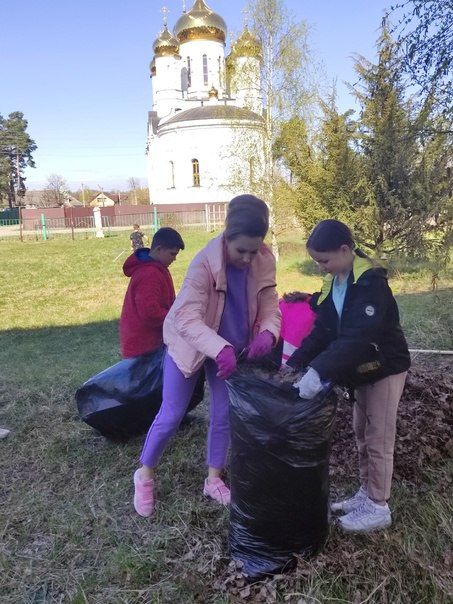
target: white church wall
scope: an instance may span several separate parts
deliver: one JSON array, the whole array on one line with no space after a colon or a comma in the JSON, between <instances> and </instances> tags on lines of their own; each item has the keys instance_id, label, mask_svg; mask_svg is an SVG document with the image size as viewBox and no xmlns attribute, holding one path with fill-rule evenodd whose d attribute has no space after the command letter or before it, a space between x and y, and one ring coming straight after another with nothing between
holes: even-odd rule
<instances>
[{"instance_id":1,"label":"white church wall","mask_svg":"<svg viewBox=\"0 0 453 604\"><path fill-rule=\"evenodd\" d=\"M208 90L213 86L220 92L224 90L224 42L215 41L191 40L180 45L180 53L185 66L187 67L188 63L188 58L190 58L190 85L187 90L189 98L193 97L198 98L206 98ZM204 77L203 55L206 55L207 63L207 83Z\"/></svg>"},{"instance_id":2,"label":"white church wall","mask_svg":"<svg viewBox=\"0 0 453 604\"><path fill-rule=\"evenodd\" d=\"M157 112L159 119L164 118L174 113L175 108L181 105L182 98L181 83L181 77L182 61L180 57L170 56L156 57L156 74L153 78L153 110Z\"/></svg>"},{"instance_id":3,"label":"white church wall","mask_svg":"<svg viewBox=\"0 0 453 604\"><path fill-rule=\"evenodd\" d=\"M253 163L254 178L259 178L259 173L262 162L260 156L262 145L261 133L256 128L256 124L251 124L247 127L236 128L229 124L213 123L215 120L201 120L183 124L174 124L167 132L163 132L150 142L150 194L152 203L158 204L181 203L203 203L226 202L239 192L250 191L252 187L251 178L251 159ZM200 186L194 186L193 167L193 159L198 161L200 177Z\"/></svg>"}]
</instances>

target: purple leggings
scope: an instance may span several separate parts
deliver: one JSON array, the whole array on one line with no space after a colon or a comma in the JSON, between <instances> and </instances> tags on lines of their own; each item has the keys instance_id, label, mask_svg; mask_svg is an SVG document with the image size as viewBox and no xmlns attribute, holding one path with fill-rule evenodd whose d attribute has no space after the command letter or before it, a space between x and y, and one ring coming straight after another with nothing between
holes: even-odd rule
<instances>
[{"instance_id":1,"label":"purple leggings","mask_svg":"<svg viewBox=\"0 0 453 604\"><path fill-rule=\"evenodd\" d=\"M142 464L152 468L156 466L170 438L176 433L189 405L198 377L198 373L186 379L167 352L164 364L163 383L163 398L161 407L155 419L148 432L140 459ZM229 445L230 432L229 427L229 397L225 382L217 378L216 374L218 370L214 361L208 359L205 363L205 370L210 390L209 409L209 424L207 450L207 465L217 469L224 468Z\"/></svg>"}]
</instances>

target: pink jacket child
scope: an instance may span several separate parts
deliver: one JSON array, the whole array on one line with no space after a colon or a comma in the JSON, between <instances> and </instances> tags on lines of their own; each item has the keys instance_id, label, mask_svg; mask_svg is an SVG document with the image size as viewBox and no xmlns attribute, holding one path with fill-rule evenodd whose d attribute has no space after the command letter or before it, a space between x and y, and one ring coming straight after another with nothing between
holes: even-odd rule
<instances>
[{"instance_id":1,"label":"pink jacket child","mask_svg":"<svg viewBox=\"0 0 453 604\"><path fill-rule=\"evenodd\" d=\"M134 474L134 508L140 516L150 516L154 507L154 470L169 440L176 432L187 408L200 372L204 368L209 387L209 424L206 463L208 471L202 494L224 505L230 503L230 491L221 477L226 461L229 445L229 396L225 381L236 370L237 356L246 349L249 361L269 354L279 339L281 318L276 287L276 270L275 259L269 248L263 243L269 226L269 213L265 202L251 195L240 195L229 203L224 232L209 242L195 257L191 263L180 291L164 322L163 336L167 349L163 378L163 396L161 408L149 430L141 456L142 465Z\"/></svg>"},{"instance_id":2,"label":"pink jacket child","mask_svg":"<svg viewBox=\"0 0 453 604\"><path fill-rule=\"evenodd\" d=\"M186 378L190 377L201 368L207 358L215 359L225 346L229 345L228 341L218 333L224 308L227 289L227 280L223 249L226 241L223 233L209 242L192 261L180 291L164 322L164 342L168 348L168 352ZM259 332L269 331L278 340L280 329L280 315L278 311L275 272L275 259L269 248L263 244L250 265L247 278L248 310L248 323L251 327L248 340Z\"/></svg>"},{"instance_id":3,"label":"pink jacket child","mask_svg":"<svg viewBox=\"0 0 453 604\"><path fill-rule=\"evenodd\" d=\"M302 342L310 333L313 327L316 315L310 306L311 295L299 292L292 292L288 294L284 294L279 303L279 307L282 315L281 332L281 337L283 341L282 361L281 362L283 367L296 349L299 348Z\"/></svg>"}]
</instances>

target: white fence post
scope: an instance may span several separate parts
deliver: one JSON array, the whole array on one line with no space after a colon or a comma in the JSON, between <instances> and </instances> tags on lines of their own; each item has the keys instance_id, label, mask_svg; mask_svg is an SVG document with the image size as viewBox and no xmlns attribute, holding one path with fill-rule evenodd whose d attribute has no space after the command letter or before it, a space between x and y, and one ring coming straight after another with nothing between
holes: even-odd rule
<instances>
[{"instance_id":1,"label":"white fence post","mask_svg":"<svg viewBox=\"0 0 453 604\"><path fill-rule=\"evenodd\" d=\"M209 206L206 202L205 206L205 210L206 228L206 232L210 232L210 211Z\"/></svg>"}]
</instances>

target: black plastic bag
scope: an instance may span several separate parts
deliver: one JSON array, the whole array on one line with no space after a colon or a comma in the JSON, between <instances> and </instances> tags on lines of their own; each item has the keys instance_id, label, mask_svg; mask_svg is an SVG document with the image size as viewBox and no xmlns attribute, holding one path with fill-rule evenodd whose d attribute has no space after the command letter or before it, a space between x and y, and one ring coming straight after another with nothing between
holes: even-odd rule
<instances>
[{"instance_id":1,"label":"black plastic bag","mask_svg":"<svg viewBox=\"0 0 453 604\"><path fill-rule=\"evenodd\" d=\"M162 402L162 388L163 362L165 355L165 346L155 351L135 357L123 360L89 379L78 389L75 395L80 418L107 438L122 440L146 433L158 412ZM187 411L193 410L204 397L204 373L202 370Z\"/></svg>"},{"instance_id":2,"label":"black plastic bag","mask_svg":"<svg viewBox=\"0 0 453 604\"><path fill-rule=\"evenodd\" d=\"M291 567L295 561L294 554L308 557L321 549L328 535L329 452L336 411L336 394L330 385L312 400L299 399L297 390L290 384L262 378L249 372L238 372L227 381L230 397L231 449L231 465L230 552L233 558L242 563L244 573L252 579L279 573Z\"/></svg>"}]
</instances>

